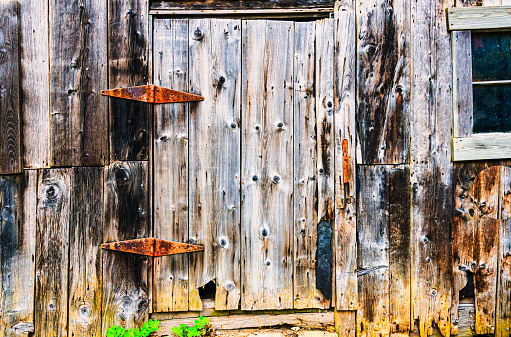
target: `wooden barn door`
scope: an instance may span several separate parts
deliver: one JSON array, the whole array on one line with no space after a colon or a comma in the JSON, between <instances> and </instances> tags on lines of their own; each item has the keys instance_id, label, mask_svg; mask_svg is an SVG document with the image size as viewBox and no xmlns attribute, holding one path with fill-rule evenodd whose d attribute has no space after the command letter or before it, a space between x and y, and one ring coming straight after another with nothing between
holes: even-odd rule
<instances>
[{"instance_id":1,"label":"wooden barn door","mask_svg":"<svg viewBox=\"0 0 511 337\"><path fill-rule=\"evenodd\" d=\"M203 286L213 290L215 310L246 310L327 308L332 305L336 260L331 246L337 232L336 210L351 193L342 180L342 138L351 117L341 111L353 111L345 98L335 92L334 50L336 20L332 18L306 22L227 19L155 19L153 23L153 76L155 84L204 96L203 102L180 105L160 105L155 108L154 157L154 233L157 238L202 244L205 252L154 258L154 312L203 310ZM353 153L347 153L352 171ZM340 195L336 201L336 177ZM340 150L337 160L333 154Z\"/></svg>"}]
</instances>

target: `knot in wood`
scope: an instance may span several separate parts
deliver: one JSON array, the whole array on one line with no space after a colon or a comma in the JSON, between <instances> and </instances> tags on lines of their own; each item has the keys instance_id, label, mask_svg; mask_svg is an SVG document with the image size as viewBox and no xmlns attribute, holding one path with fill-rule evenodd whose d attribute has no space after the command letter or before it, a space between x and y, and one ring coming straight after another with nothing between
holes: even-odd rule
<instances>
[{"instance_id":1,"label":"knot in wood","mask_svg":"<svg viewBox=\"0 0 511 337\"><path fill-rule=\"evenodd\" d=\"M202 31L198 28L194 31L194 35L193 39L199 41L201 41L204 37L204 35Z\"/></svg>"}]
</instances>

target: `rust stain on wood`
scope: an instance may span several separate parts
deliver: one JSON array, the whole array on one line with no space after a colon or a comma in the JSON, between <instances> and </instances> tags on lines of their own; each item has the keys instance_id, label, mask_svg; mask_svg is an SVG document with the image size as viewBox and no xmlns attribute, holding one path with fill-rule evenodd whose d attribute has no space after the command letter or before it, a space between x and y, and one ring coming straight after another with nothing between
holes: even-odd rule
<instances>
[{"instance_id":1,"label":"rust stain on wood","mask_svg":"<svg viewBox=\"0 0 511 337\"><path fill-rule=\"evenodd\" d=\"M204 247L199 245L194 245L152 238L142 238L144 239L139 239L115 242L102 244L100 248L119 251L136 254L152 256L153 257L171 255L204 250Z\"/></svg>"},{"instance_id":2,"label":"rust stain on wood","mask_svg":"<svg viewBox=\"0 0 511 337\"><path fill-rule=\"evenodd\" d=\"M349 167L348 148L348 141L346 138L342 140L343 158L343 183L345 184L349 184Z\"/></svg>"},{"instance_id":3,"label":"rust stain on wood","mask_svg":"<svg viewBox=\"0 0 511 337\"><path fill-rule=\"evenodd\" d=\"M136 86L124 88L119 88L107 90L103 90L100 94L108 96L151 103L177 103L197 101L202 101L205 99L201 96L197 95L175 90L153 85L144 85L142 86Z\"/></svg>"}]
</instances>

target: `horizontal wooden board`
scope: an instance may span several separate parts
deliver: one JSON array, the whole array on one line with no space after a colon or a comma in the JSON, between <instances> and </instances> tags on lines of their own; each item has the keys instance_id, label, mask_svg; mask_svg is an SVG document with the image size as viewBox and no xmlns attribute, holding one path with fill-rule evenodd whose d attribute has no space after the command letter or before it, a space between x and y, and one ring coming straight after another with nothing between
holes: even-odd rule
<instances>
[{"instance_id":1,"label":"horizontal wooden board","mask_svg":"<svg viewBox=\"0 0 511 337\"><path fill-rule=\"evenodd\" d=\"M203 10L208 9L212 10L233 9L267 9L290 8L304 8L333 7L335 0L304 0L300 1L288 0L272 0L274 1L262 0L257 1L229 0L215 1L211 0L191 1L187 0L177 1L159 0L161 1L151 1L150 9L161 9L166 8L178 10Z\"/></svg>"},{"instance_id":2,"label":"horizontal wooden board","mask_svg":"<svg viewBox=\"0 0 511 337\"><path fill-rule=\"evenodd\" d=\"M490 134L486 134L472 135L471 137L461 138L453 138L453 161L483 160L488 159L500 159L511 158L511 134L503 133L492 133Z\"/></svg>"},{"instance_id":3,"label":"horizontal wooden board","mask_svg":"<svg viewBox=\"0 0 511 337\"><path fill-rule=\"evenodd\" d=\"M265 315L242 315L220 316L210 317L209 322L214 329L230 330L235 329L262 327L285 325L299 326L306 328L324 328L334 326L334 312L325 312L323 313L304 313ZM197 317L175 319L160 322L160 330L153 335L155 336L163 336L172 335L171 328L182 324L193 325Z\"/></svg>"},{"instance_id":4,"label":"horizontal wooden board","mask_svg":"<svg viewBox=\"0 0 511 337\"><path fill-rule=\"evenodd\" d=\"M203 10L180 10L163 8L165 9L154 9L149 11L149 15L162 15L178 17L223 17L249 19L266 19L277 18L281 19L285 18L289 19L296 18L324 18L329 16L332 12L332 8L302 9L274 9L270 10L266 9L252 10L254 9L245 10L241 9L213 10L209 9Z\"/></svg>"},{"instance_id":5,"label":"horizontal wooden board","mask_svg":"<svg viewBox=\"0 0 511 337\"><path fill-rule=\"evenodd\" d=\"M453 7L447 9L448 29L451 30L469 30L484 29L511 28L511 7L506 6L504 7L484 7L479 6L475 7Z\"/></svg>"}]
</instances>

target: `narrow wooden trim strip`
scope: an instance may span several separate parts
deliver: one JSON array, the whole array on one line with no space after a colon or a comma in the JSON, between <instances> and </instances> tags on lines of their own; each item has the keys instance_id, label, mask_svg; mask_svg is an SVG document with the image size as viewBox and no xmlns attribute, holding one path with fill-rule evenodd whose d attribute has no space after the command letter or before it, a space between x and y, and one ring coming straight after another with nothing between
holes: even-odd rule
<instances>
[{"instance_id":1,"label":"narrow wooden trim strip","mask_svg":"<svg viewBox=\"0 0 511 337\"><path fill-rule=\"evenodd\" d=\"M487 85L504 85L511 84L511 80L500 80L496 81L475 81L471 83L474 85L478 85L482 86Z\"/></svg>"},{"instance_id":2,"label":"narrow wooden trim strip","mask_svg":"<svg viewBox=\"0 0 511 337\"><path fill-rule=\"evenodd\" d=\"M505 133L490 133L488 134L479 134L466 138L453 138L453 161L483 160L490 159L500 159L511 158L511 134Z\"/></svg>"},{"instance_id":3,"label":"narrow wooden trim strip","mask_svg":"<svg viewBox=\"0 0 511 337\"><path fill-rule=\"evenodd\" d=\"M249 18L253 19L258 18L288 18L323 17L329 17L333 12L333 8L309 8L305 9L264 9L242 10L184 10L166 9L150 10L149 15L159 15L181 17L218 17L225 16L241 18Z\"/></svg>"},{"instance_id":4,"label":"narrow wooden trim strip","mask_svg":"<svg viewBox=\"0 0 511 337\"><path fill-rule=\"evenodd\" d=\"M499 7L492 7L456 7L448 8L447 10L448 30L466 30L489 29L494 29L511 28L511 7L507 6Z\"/></svg>"}]
</instances>

